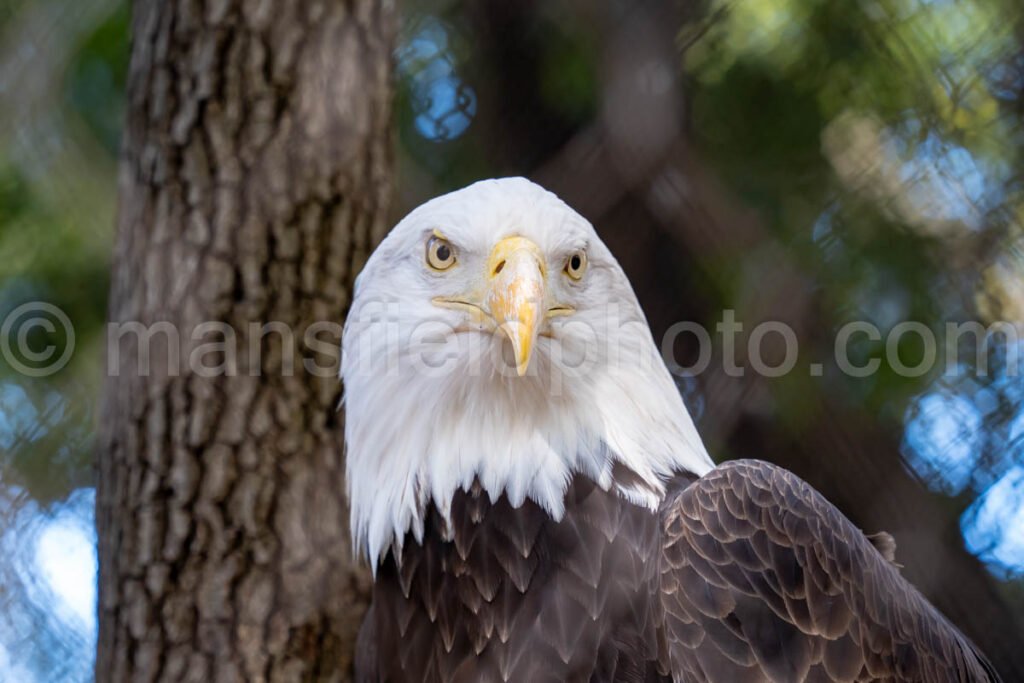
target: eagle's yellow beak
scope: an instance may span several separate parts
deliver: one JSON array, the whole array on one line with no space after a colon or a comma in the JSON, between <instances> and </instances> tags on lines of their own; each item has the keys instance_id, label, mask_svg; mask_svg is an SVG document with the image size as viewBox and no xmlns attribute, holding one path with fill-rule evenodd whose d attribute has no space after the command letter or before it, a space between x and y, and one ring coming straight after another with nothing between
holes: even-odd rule
<instances>
[{"instance_id":1,"label":"eagle's yellow beak","mask_svg":"<svg viewBox=\"0 0 1024 683\"><path fill-rule=\"evenodd\" d=\"M496 244L489 257L487 266L488 280L487 289L484 299L484 306L510 340L513 348L518 376L522 376L526 373L543 317L546 276L545 262L540 249L535 243L523 237L514 236L503 239Z\"/></svg>"}]
</instances>

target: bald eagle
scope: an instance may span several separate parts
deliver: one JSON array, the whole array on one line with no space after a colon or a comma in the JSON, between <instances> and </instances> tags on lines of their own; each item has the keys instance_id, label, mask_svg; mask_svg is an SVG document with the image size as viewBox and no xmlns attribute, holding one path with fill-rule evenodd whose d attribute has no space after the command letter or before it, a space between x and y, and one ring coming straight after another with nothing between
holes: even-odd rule
<instances>
[{"instance_id":1,"label":"bald eagle","mask_svg":"<svg viewBox=\"0 0 1024 683\"><path fill-rule=\"evenodd\" d=\"M809 485L783 469L755 460L714 466L659 353L624 271L587 221L550 192L522 178L483 181L425 203L402 220L375 250L360 275L343 337L348 490L354 546L374 568L373 600L358 637L356 671L360 681L685 681L718 683L828 681L993 681L996 673L969 641L916 591L868 538Z\"/></svg>"}]
</instances>

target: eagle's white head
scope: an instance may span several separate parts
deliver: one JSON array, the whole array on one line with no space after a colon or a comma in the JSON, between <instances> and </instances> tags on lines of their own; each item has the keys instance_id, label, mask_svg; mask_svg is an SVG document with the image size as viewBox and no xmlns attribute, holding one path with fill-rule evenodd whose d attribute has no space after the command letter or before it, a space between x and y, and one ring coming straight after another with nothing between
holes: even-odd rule
<instances>
[{"instance_id":1,"label":"eagle's white head","mask_svg":"<svg viewBox=\"0 0 1024 683\"><path fill-rule=\"evenodd\" d=\"M483 181L424 203L399 223L373 253L359 277L343 337L342 378L345 386L347 479L354 544L375 565L393 543L400 545L407 531L422 537L425 511L431 501L446 518L455 491L478 482L493 500L505 493L515 507L529 497L556 518L562 517L564 492L572 475L579 473L635 502L655 509L660 502L666 477L683 470L702 475L713 466L658 350L625 273L586 220L549 191L521 177ZM612 469L617 461L637 473L645 485L629 487L613 480Z\"/></svg>"}]
</instances>

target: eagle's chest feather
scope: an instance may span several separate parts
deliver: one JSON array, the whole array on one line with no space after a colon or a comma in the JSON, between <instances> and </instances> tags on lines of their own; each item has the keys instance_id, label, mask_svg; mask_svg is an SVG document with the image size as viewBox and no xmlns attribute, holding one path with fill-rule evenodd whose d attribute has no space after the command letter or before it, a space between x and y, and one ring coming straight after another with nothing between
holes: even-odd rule
<instances>
[{"instance_id":1,"label":"eagle's chest feather","mask_svg":"<svg viewBox=\"0 0 1024 683\"><path fill-rule=\"evenodd\" d=\"M567 492L565 516L556 522L531 500L514 509L504 496L492 504L484 492L460 492L453 498L451 526L447 526L434 509L428 512L422 545L407 536L400 565L390 553L380 567L375 585L372 620L381 680L640 681L658 680L659 658L663 656L660 609L657 595L659 540L658 515L601 489L584 477L575 477Z\"/></svg>"}]
</instances>

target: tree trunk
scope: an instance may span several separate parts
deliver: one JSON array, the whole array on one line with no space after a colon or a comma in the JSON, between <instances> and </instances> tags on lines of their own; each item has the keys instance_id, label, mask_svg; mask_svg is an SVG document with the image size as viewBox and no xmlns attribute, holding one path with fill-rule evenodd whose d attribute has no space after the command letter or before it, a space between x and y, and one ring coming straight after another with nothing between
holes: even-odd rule
<instances>
[{"instance_id":1,"label":"tree trunk","mask_svg":"<svg viewBox=\"0 0 1024 683\"><path fill-rule=\"evenodd\" d=\"M114 263L106 390L102 416L97 507L100 571L97 681L349 680L354 638L365 604L369 580L351 556L344 491L337 339L354 277L386 226L392 177L389 132L394 8L372 0L271 2L256 0L139 0L135 8L125 136L120 176L120 214Z\"/></svg>"}]
</instances>

